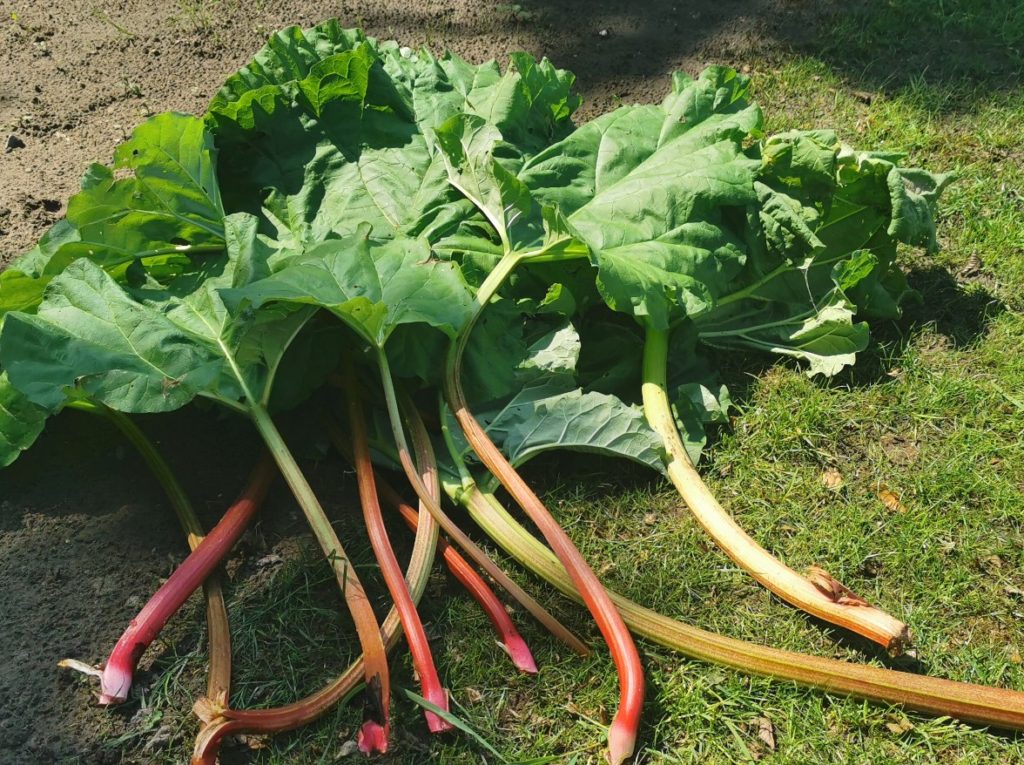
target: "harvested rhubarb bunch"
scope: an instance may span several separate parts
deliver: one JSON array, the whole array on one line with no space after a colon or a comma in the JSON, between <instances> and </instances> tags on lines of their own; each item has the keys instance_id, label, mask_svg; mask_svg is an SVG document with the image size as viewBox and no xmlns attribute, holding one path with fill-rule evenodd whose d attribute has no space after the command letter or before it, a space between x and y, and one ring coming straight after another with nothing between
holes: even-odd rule
<instances>
[{"instance_id":1,"label":"harvested rhubarb bunch","mask_svg":"<svg viewBox=\"0 0 1024 765\"><path fill-rule=\"evenodd\" d=\"M762 112L749 98L746 76L714 66L694 78L678 72L661 104L628 105L578 125L572 74L518 53L505 69L374 40L331 21L309 30L285 29L222 86L203 116L163 113L140 125L107 165L90 167L63 220L0 276L0 463L8 464L38 436L48 418L68 406L125 415L168 412L200 401L249 421L269 454L227 522L237 533L279 471L326 555L353 619L364 656L324 689L282 708L233 709L226 679L196 706L204 722L194 762L213 763L222 736L243 731L270 733L306 724L363 684L364 721L357 743L366 753L387 751L390 729L389 651L404 630L431 732L459 727L417 607L438 543L445 561L479 600L519 669L536 672L533 656L477 567L560 640L581 655L591 650L509 577L449 514L442 499L463 509L487 536L524 567L587 607L618 671L618 704L608 718L607 758L617 765L634 754L646 691L640 637L706 662L984 725L1024 729L1024 694L786 652L717 635L661 615L608 590L518 468L540 453L574 450L627 459L665 475L713 542L755 580L793 606L899 654L912 640L893 603L870 602L844 585L826 561L780 561L743 528L703 483L697 469L708 427L725 420L729 402L717 365L763 364L764 353L787 357L813 375L832 376L852 363L869 342L869 322L895 319L912 293L895 259L899 245L934 250L936 205L949 176L903 166L900 154L855 150L826 129L766 134ZM303 403L321 408L332 440L353 463L370 544L395 608L382 624L345 550L367 540L341 539L277 425ZM213 531L156 598L158 619L145 610L101 674L104 702L123 701L138 654L238 536ZM396 555L382 506L395 506L416 533L415 553L404 572ZM502 505L521 507L530 529Z\"/></svg>"}]
</instances>

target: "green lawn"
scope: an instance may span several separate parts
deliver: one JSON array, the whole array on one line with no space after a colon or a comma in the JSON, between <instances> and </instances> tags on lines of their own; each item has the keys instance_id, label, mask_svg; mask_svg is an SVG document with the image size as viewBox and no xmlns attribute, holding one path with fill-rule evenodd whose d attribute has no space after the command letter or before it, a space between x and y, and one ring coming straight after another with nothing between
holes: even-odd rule
<instances>
[{"instance_id":1,"label":"green lawn","mask_svg":"<svg viewBox=\"0 0 1024 765\"><path fill-rule=\"evenodd\" d=\"M761 542L797 570L818 562L855 590L912 625L920 663L905 666L939 676L1024 690L1024 280L1024 93L1018 88L1022 18L1011 1L963 2L922 14L921 34L950 42L959 33L991 44L994 55L897 73L889 83L879 74L901 57L884 30L914 21L913 3L890 3L868 22L853 16L832 32L820 55L750 62L756 98L766 109L772 130L829 125L856 146L905 150L916 164L960 176L943 198L939 255L905 259L911 282L924 296L900 324L882 329L856 369L830 382L809 379L791 364L760 362L757 377L736 373L729 381L737 406L732 427L717 433L701 469L722 501ZM644 642L650 691L637 762L670 763L997 763L1024 761L1024 739L814 692L697 663ZM668 485L617 465L570 460L532 475L567 529L608 583L634 599L695 625L770 645L858 662L885 663L873 648L806 617L767 594L708 544ZM525 620L519 620L543 670L537 678L519 677L496 646L486 620L473 603L439 574L424 607L443 679L454 694L453 710L513 763L554 755L553 763L601 763L602 730L617 699L615 672L606 654L579 661ZM324 568L310 555L308 564L289 564L272 577L233 591L240 700L264 704L292 699L330 677L355 646L340 636ZM315 727L274 739L265 749L229 749L225 761L289 765L333 763L358 726L358 710L343 707ZM394 752L378 762L451 764L499 761L465 735L427 741L415 706L396 700ZM184 710L202 679L201 647L160 659L165 674L152 701L158 723L193 730ZM584 635L597 637L580 611L512 568L518 578ZM141 762L181 762L190 734L162 754L146 753ZM203 629L199 618L182 628L181 645L194 647ZM401 659L396 683L415 688L407 660ZM838 471L843 485L827 488L824 471ZM989 77L986 61L1005 70Z\"/></svg>"}]
</instances>

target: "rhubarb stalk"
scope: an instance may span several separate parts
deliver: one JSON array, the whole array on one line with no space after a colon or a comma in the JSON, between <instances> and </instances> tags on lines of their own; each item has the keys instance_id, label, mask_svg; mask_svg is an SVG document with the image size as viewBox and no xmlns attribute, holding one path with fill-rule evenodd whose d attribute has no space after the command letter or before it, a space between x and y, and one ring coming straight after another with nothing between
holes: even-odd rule
<instances>
[{"instance_id":1,"label":"rhubarb stalk","mask_svg":"<svg viewBox=\"0 0 1024 765\"><path fill-rule=\"evenodd\" d=\"M498 637L498 644L509 656L518 669L529 674L537 674L536 663L527 644L520 634L502 602L475 568L445 539L439 536L437 546L449 571L463 585L489 618ZM418 534L421 524L436 525L430 513L419 513L405 502L391 484L375 473L378 494L392 510L400 514L410 530ZM327 418L328 433L337 450L349 461L354 461L348 438L333 418ZM418 454L417 461L422 463Z\"/></svg>"},{"instance_id":2,"label":"rhubarb stalk","mask_svg":"<svg viewBox=\"0 0 1024 765\"><path fill-rule=\"evenodd\" d=\"M100 673L100 703L105 705L121 703L127 698L136 666L145 650L162 629L168 620L214 570L227 554L263 500L275 475L272 461L264 457L255 469L245 489L220 522L161 586L133 620L116 644ZM219 684L210 698L223 697Z\"/></svg>"},{"instance_id":3,"label":"rhubarb stalk","mask_svg":"<svg viewBox=\"0 0 1024 765\"><path fill-rule=\"evenodd\" d=\"M809 577L802 576L778 560L751 538L720 505L701 478L691 461L680 438L666 390L668 333L647 326L644 346L642 395L645 414L650 425L661 437L667 452L667 474L698 522L726 554L757 581L784 600L812 615L860 634L882 645L893 654L899 654L910 641L909 631L906 625L857 596L820 568L813 568Z\"/></svg>"},{"instance_id":4,"label":"rhubarb stalk","mask_svg":"<svg viewBox=\"0 0 1024 765\"><path fill-rule=\"evenodd\" d=\"M387 587L398 612L421 687L423 697L442 710L448 711L448 694L440 682L426 634L390 542L380 506L371 458L361 400L357 388L353 369L350 364L347 376L347 387L354 462L364 518L371 545ZM430 732L435 733L451 730L451 725L435 713L428 710L424 713Z\"/></svg>"},{"instance_id":5,"label":"rhubarb stalk","mask_svg":"<svg viewBox=\"0 0 1024 765\"><path fill-rule=\"evenodd\" d=\"M451 519L442 509L439 501L433 498L414 468L407 443L397 396L386 355L380 350L378 357L390 422L400 463L409 481L422 504L438 523L443 531L479 566L553 634L578 654L584 656L590 653L586 645L530 596L494 563ZM432 452L427 433L420 417L414 406L409 405L404 408L408 416L412 440L421 443Z\"/></svg>"},{"instance_id":6,"label":"rhubarb stalk","mask_svg":"<svg viewBox=\"0 0 1024 765\"><path fill-rule=\"evenodd\" d=\"M608 732L608 756L612 765L618 765L633 753L644 699L645 681L639 655L629 631L600 582L571 540L540 500L492 441L470 411L461 383L461 366L463 354L475 323L493 296L523 257L507 254L487 276L476 294L477 309L450 347L444 379L445 396L468 441L483 464L501 483L539 529L571 577L609 647L618 672L620 688L620 704Z\"/></svg>"},{"instance_id":7,"label":"rhubarb stalk","mask_svg":"<svg viewBox=\"0 0 1024 765\"><path fill-rule=\"evenodd\" d=\"M438 548L450 572L479 604L491 622L498 637L498 645L506 652L518 669L528 674L536 674L538 670L530 649L516 628L504 605L470 563L444 538L438 538ZM380 486L380 493L385 499L402 517L410 529L415 531L422 517L387 486L383 482Z\"/></svg>"},{"instance_id":8,"label":"rhubarb stalk","mask_svg":"<svg viewBox=\"0 0 1024 765\"><path fill-rule=\"evenodd\" d=\"M195 741L191 765L215 765L220 745L225 736L243 733L277 733L300 727L311 722L357 689L366 672L365 656L360 655L339 677L316 693L294 703L273 709L251 710L233 710L204 699L196 703L196 712L206 722ZM429 513L421 512L424 521L418 526L405 578L413 603L418 603L426 587L438 538L438 529ZM441 496L437 469L431 450L418 450L416 455L423 481L430 495L438 502ZM382 623L381 632L386 651L390 651L398 641L401 631L397 609L393 606ZM348 453L347 444L335 427L330 427L332 436L343 452Z\"/></svg>"},{"instance_id":9,"label":"rhubarb stalk","mask_svg":"<svg viewBox=\"0 0 1024 765\"><path fill-rule=\"evenodd\" d=\"M363 742L371 751L386 752L389 730L390 698L385 694L389 687L389 673L387 656L376 615L356 572L317 498L265 408L260 405L250 405L249 413L305 515L334 572L352 617L365 659L367 696L365 710L366 718L360 732Z\"/></svg>"},{"instance_id":10,"label":"rhubarb stalk","mask_svg":"<svg viewBox=\"0 0 1024 765\"><path fill-rule=\"evenodd\" d=\"M695 659L715 663L747 673L762 675L842 695L854 696L939 716L949 716L966 722L1009 729L1024 730L1024 692L988 687L817 657L766 647L699 629L648 609L610 590L609 595L626 622L638 635ZM486 494L474 487L446 486L446 490L461 503L489 537L532 572L577 601L583 601L573 581L555 555L507 512L493 495Z\"/></svg>"},{"instance_id":11,"label":"rhubarb stalk","mask_svg":"<svg viewBox=\"0 0 1024 765\"><path fill-rule=\"evenodd\" d=\"M205 534L194 508L170 467L151 441L129 416L108 407L80 398L67 406L105 416L134 446L162 487L186 535L190 550L195 551ZM231 675L231 641L227 609L219 573L213 572L203 583L206 610L209 659L207 677L207 694L210 698L219 699L226 703L230 693Z\"/></svg>"}]
</instances>

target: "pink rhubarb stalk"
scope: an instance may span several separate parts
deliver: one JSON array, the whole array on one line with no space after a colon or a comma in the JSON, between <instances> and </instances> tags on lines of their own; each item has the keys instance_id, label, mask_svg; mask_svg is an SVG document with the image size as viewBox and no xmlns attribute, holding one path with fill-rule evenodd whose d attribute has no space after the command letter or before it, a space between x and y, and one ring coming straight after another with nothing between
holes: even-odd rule
<instances>
[{"instance_id":1,"label":"pink rhubarb stalk","mask_svg":"<svg viewBox=\"0 0 1024 765\"><path fill-rule=\"evenodd\" d=\"M250 710L233 710L210 699L200 699L195 706L197 714L204 722L193 748L192 765L215 765L220 745L225 736L248 732L266 734L287 731L310 723L359 687L368 672L364 653L337 678L319 691L291 704L272 709ZM414 604L420 600L428 581L438 537L437 525L429 513L424 513L417 531L405 578ZM421 449L416 454L424 483L435 500L440 499L440 483L432 452ZM390 651L398 642L401 632L397 609L393 606L381 625L380 632L385 650ZM351 456L348 440L331 418L326 422L332 439L342 455Z\"/></svg>"},{"instance_id":2,"label":"pink rhubarb stalk","mask_svg":"<svg viewBox=\"0 0 1024 765\"><path fill-rule=\"evenodd\" d=\"M528 646L519 633L503 604L484 579L458 551L455 547L443 538L438 538L437 544L450 571L470 593L486 613L497 633L500 645L521 671L531 674L537 673L537 666ZM430 513L419 513L407 504L390 484L375 473L378 493L388 505L400 513L410 529L419 534L419 526L426 522L432 526L436 523ZM350 461L354 461L352 453L348 446L349 439L333 419L328 419L328 429L330 437L338 451ZM423 460L434 458L431 452L419 452L416 460L422 464Z\"/></svg>"},{"instance_id":3,"label":"pink rhubarb stalk","mask_svg":"<svg viewBox=\"0 0 1024 765\"><path fill-rule=\"evenodd\" d=\"M357 481L366 526L371 544L382 574L399 615L416 671L419 677L423 697L442 710L448 712L448 694L440 682L426 634L389 539L378 497L363 413L363 403L358 394L354 374L350 367L347 377L347 385L354 460L357 474ZM428 709L424 713L430 732L435 733L451 730L452 725ZM360 749L365 752L373 750L363 747L360 740Z\"/></svg>"},{"instance_id":4,"label":"pink rhubarb stalk","mask_svg":"<svg viewBox=\"0 0 1024 765\"><path fill-rule=\"evenodd\" d=\"M432 496L415 469L406 438L397 396L386 355L380 351L378 358L388 411L398 457L406 476L424 508L430 513L444 532L481 568L554 635L582 657L590 654L589 648L517 584L477 545L451 519L442 509L439 501ZM421 448L433 455L433 448L419 413L410 402L404 408L409 421L411 437L419 453Z\"/></svg>"},{"instance_id":5,"label":"pink rhubarb stalk","mask_svg":"<svg viewBox=\"0 0 1024 765\"><path fill-rule=\"evenodd\" d=\"M99 703L106 705L122 703L127 697L137 664L145 650L156 637L169 619L216 568L242 534L263 501L276 474L273 461L269 456L264 456L253 472L245 489L221 520L148 601L119 639L102 670Z\"/></svg>"},{"instance_id":6,"label":"pink rhubarb stalk","mask_svg":"<svg viewBox=\"0 0 1024 765\"><path fill-rule=\"evenodd\" d=\"M533 656L527 644L518 631L503 604L483 578L461 554L443 538L438 539L438 548L449 570L477 602L490 620L498 637L498 644L509 656L517 668L528 674L536 674L538 670ZM410 529L415 531L420 521L420 515L399 497L388 484L380 482L380 493L387 503L400 513Z\"/></svg>"}]
</instances>

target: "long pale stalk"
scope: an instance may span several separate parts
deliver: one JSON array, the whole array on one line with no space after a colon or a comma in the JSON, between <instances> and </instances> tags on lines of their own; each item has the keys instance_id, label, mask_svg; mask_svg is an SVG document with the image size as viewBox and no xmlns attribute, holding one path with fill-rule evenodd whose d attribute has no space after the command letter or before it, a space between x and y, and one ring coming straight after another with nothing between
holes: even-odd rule
<instances>
[{"instance_id":1,"label":"long pale stalk","mask_svg":"<svg viewBox=\"0 0 1024 765\"><path fill-rule=\"evenodd\" d=\"M747 673L763 675L842 695L854 696L939 716L948 716L976 724L1024 731L1024 692L988 687L817 657L771 648L727 637L691 626L644 607L610 590L610 596L626 622L636 634L695 659L723 665ZM489 537L524 566L568 596L582 601L573 582L555 555L507 512L493 495L465 486L450 489Z\"/></svg>"},{"instance_id":2,"label":"long pale stalk","mask_svg":"<svg viewBox=\"0 0 1024 765\"><path fill-rule=\"evenodd\" d=\"M757 581L784 600L812 615L862 635L882 645L893 654L899 654L910 641L909 630L905 624L856 595L820 568L812 569L809 577L802 576L778 560L748 535L717 501L691 462L680 438L666 390L668 332L647 328L644 347L642 395L645 415L652 428L661 436L668 455L666 466L669 478L698 522L726 554Z\"/></svg>"}]
</instances>

